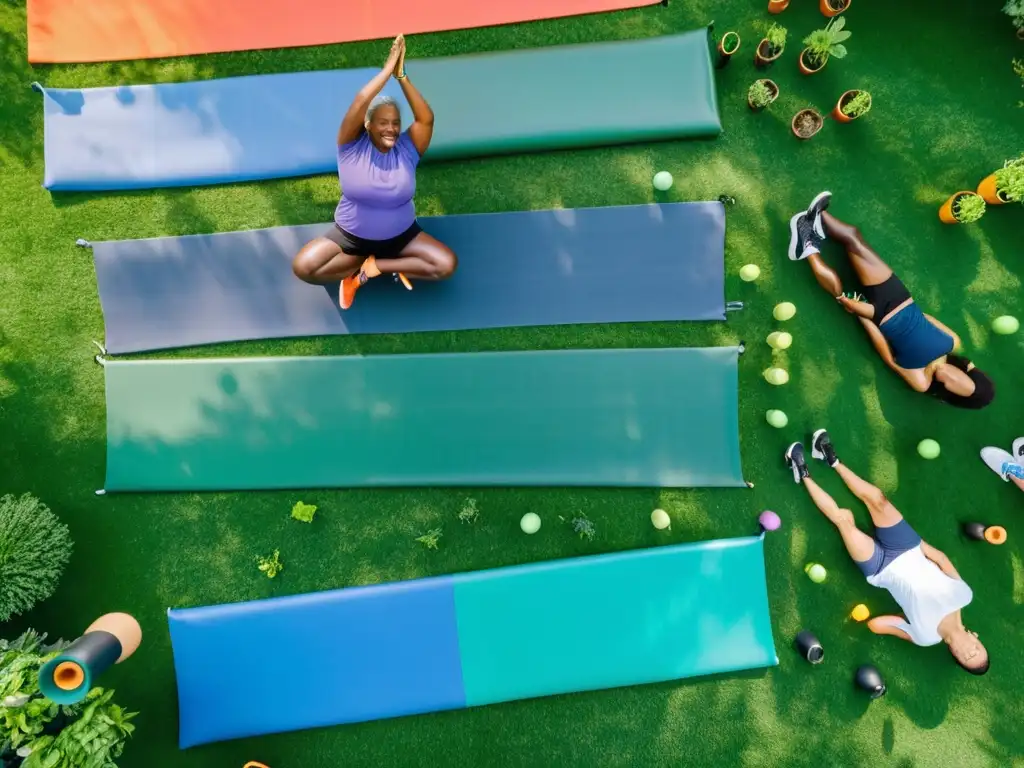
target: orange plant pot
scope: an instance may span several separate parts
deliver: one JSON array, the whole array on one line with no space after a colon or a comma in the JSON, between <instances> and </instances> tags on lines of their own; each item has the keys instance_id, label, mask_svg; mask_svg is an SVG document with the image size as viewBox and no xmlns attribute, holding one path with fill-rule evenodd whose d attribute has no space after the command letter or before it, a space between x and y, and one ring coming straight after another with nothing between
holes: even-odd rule
<instances>
[{"instance_id":1,"label":"orange plant pot","mask_svg":"<svg viewBox=\"0 0 1024 768\"><path fill-rule=\"evenodd\" d=\"M827 57L823 64L818 69L814 69L808 66L805 61L805 55L808 49L806 48L802 50L798 59L798 65L802 74L809 75L819 72L824 68L827 63Z\"/></svg>"},{"instance_id":2,"label":"orange plant pot","mask_svg":"<svg viewBox=\"0 0 1024 768\"><path fill-rule=\"evenodd\" d=\"M819 8L823 15L830 18L839 15L848 9L852 0L847 0L846 6L840 10L834 10L831 6L828 0L819 0Z\"/></svg>"},{"instance_id":3,"label":"orange plant pot","mask_svg":"<svg viewBox=\"0 0 1024 768\"><path fill-rule=\"evenodd\" d=\"M972 192L967 190L962 190L950 196L942 205L939 210L939 217L942 222L948 224L960 224L953 214L952 208L954 201L962 195L968 195Z\"/></svg>"},{"instance_id":4,"label":"orange plant pot","mask_svg":"<svg viewBox=\"0 0 1024 768\"><path fill-rule=\"evenodd\" d=\"M977 189L977 194L981 196L987 204L998 205L1004 204L1008 202L1000 197L997 190L995 173L986 177L979 185Z\"/></svg>"},{"instance_id":5,"label":"orange plant pot","mask_svg":"<svg viewBox=\"0 0 1024 768\"><path fill-rule=\"evenodd\" d=\"M838 122L843 123L847 123L853 121L855 118L848 116L843 113L841 108L843 104L843 101L857 92L850 89L841 96L831 114L831 117Z\"/></svg>"},{"instance_id":6,"label":"orange plant pot","mask_svg":"<svg viewBox=\"0 0 1024 768\"><path fill-rule=\"evenodd\" d=\"M768 13L777 14L782 12L789 6L790 0L769 0L768 5Z\"/></svg>"}]
</instances>

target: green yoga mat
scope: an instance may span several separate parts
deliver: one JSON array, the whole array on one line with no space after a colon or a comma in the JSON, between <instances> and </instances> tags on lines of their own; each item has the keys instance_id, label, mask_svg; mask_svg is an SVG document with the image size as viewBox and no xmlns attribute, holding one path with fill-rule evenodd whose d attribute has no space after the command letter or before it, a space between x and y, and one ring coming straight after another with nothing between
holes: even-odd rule
<instances>
[{"instance_id":1,"label":"green yoga mat","mask_svg":"<svg viewBox=\"0 0 1024 768\"><path fill-rule=\"evenodd\" d=\"M459 354L106 362L108 445L106 491L219 490L377 486L643 486L647 487L743 486L738 443L737 348L588 350Z\"/></svg>"}]
</instances>

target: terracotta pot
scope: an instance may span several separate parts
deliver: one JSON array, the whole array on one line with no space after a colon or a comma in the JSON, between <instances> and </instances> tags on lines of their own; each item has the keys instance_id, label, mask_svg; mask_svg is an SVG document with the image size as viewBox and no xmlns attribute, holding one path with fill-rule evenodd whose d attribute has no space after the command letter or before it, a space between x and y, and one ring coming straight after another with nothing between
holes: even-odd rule
<instances>
[{"instance_id":1,"label":"terracotta pot","mask_svg":"<svg viewBox=\"0 0 1024 768\"><path fill-rule=\"evenodd\" d=\"M838 122L843 123L848 123L858 118L846 115L842 112L842 108L848 100L860 93L860 90L848 90L841 96L831 114L831 117ZM869 98L869 106L870 104L870 96Z\"/></svg>"},{"instance_id":2,"label":"terracotta pot","mask_svg":"<svg viewBox=\"0 0 1024 768\"><path fill-rule=\"evenodd\" d=\"M741 39L737 32L727 32L717 44L717 48L719 55L719 59L717 64L717 68L723 68L728 65L732 56L738 52L741 44ZM735 44L731 51L726 51L723 44L731 37L735 38Z\"/></svg>"},{"instance_id":3,"label":"terracotta pot","mask_svg":"<svg viewBox=\"0 0 1024 768\"><path fill-rule=\"evenodd\" d=\"M774 55L769 55L770 47L768 40L764 38L759 43L755 50L754 64L757 69L766 69L780 57L784 51L784 47L776 52Z\"/></svg>"},{"instance_id":4,"label":"terracotta pot","mask_svg":"<svg viewBox=\"0 0 1024 768\"><path fill-rule=\"evenodd\" d=\"M802 50L798 60L799 70L805 75L810 75L821 71L827 63L827 57L818 69L811 68L806 62L805 55L809 49L806 48Z\"/></svg>"},{"instance_id":5,"label":"terracotta pot","mask_svg":"<svg viewBox=\"0 0 1024 768\"><path fill-rule=\"evenodd\" d=\"M996 177L994 173L986 177L979 185L977 189L977 194L981 196L987 204L998 205L1008 203L1006 199L1002 198L996 187Z\"/></svg>"},{"instance_id":6,"label":"terracotta pot","mask_svg":"<svg viewBox=\"0 0 1024 768\"><path fill-rule=\"evenodd\" d=\"M835 10L829 0L819 0L819 6L823 15L830 18L839 15L848 9L852 0L845 0L845 5L839 10Z\"/></svg>"},{"instance_id":7,"label":"terracotta pot","mask_svg":"<svg viewBox=\"0 0 1024 768\"><path fill-rule=\"evenodd\" d=\"M823 117L813 109L808 108L802 110L795 115L791 123L791 128L795 136L799 139L806 140L812 137L821 130L823 123ZM808 115L814 123L814 129L809 131L802 125L798 130L798 122L803 123L807 121L801 119Z\"/></svg>"},{"instance_id":8,"label":"terracotta pot","mask_svg":"<svg viewBox=\"0 0 1024 768\"><path fill-rule=\"evenodd\" d=\"M768 13L777 14L782 12L789 6L790 0L769 0L768 5Z\"/></svg>"},{"instance_id":9,"label":"terracotta pot","mask_svg":"<svg viewBox=\"0 0 1024 768\"><path fill-rule=\"evenodd\" d=\"M762 79L768 89L773 93L773 97L769 105L777 99L779 94L779 89L777 85L774 81L767 79ZM748 94L748 105L751 110L756 112L764 109L767 107L758 107L752 104Z\"/></svg>"},{"instance_id":10,"label":"terracotta pot","mask_svg":"<svg viewBox=\"0 0 1024 768\"><path fill-rule=\"evenodd\" d=\"M963 196L976 194L969 190L964 190L953 194L942 205L939 210L939 217L942 222L948 224L957 224L962 223L953 215L953 205Z\"/></svg>"}]
</instances>

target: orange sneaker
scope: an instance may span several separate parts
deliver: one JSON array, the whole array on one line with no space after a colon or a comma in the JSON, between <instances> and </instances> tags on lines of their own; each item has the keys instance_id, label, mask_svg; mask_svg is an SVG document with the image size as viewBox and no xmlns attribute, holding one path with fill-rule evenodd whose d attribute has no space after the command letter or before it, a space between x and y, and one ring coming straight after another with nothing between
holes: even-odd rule
<instances>
[{"instance_id":1,"label":"orange sneaker","mask_svg":"<svg viewBox=\"0 0 1024 768\"><path fill-rule=\"evenodd\" d=\"M340 306L341 310L347 310L352 306L357 291L368 279L364 272L361 270L342 281L339 292Z\"/></svg>"}]
</instances>

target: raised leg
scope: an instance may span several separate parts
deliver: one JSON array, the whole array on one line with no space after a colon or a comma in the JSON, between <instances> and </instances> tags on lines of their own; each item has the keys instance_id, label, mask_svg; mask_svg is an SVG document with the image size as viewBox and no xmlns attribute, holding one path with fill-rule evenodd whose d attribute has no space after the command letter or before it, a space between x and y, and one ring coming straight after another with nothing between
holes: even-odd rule
<instances>
[{"instance_id":1,"label":"raised leg","mask_svg":"<svg viewBox=\"0 0 1024 768\"><path fill-rule=\"evenodd\" d=\"M892 504L881 490L863 479L843 464L837 461L834 468L847 486L868 509L876 528L884 528L894 526L904 518L901 514Z\"/></svg>"},{"instance_id":2,"label":"raised leg","mask_svg":"<svg viewBox=\"0 0 1024 768\"><path fill-rule=\"evenodd\" d=\"M810 477L806 476L802 481L811 498L820 511L833 523L839 532L846 548L852 559L857 562L865 562L871 559L874 553L876 545L875 540L869 535L857 528L853 514L849 509L843 509L839 507L831 496L825 491Z\"/></svg>"},{"instance_id":3,"label":"raised leg","mask_svg":"<svg viewBox=\"0 0 1024 768\"><path fill-rule=\"evenodd\" d=\"M892 270L864 240L859 230L854 226L839 220L827 211L821 213L821 221L827 237L838 242L844 246L861 283L868 286L882 284L893 274Z\"/></svg>"},{"instance_id":4,"label":"raised leg","mask_svg":"<svg viewBox=\"0 0 1024 768\"><path fill-rule=\"evenodd\" d=\"M411 278L422 280L443 280L452 276L457 267L457 258L453 251L441 242L424 232L420 232L402 251L398 258L390 259L377 259L376 264L380 271L386 273L400 272Z\"/></svg>"},{"instance_id":5,"label":"raised leg","mask_svg":"<svg viewBox=\"0 0 1024 768\"><path fill-rule=\"evenodd\" d=\"M358 270L364 259L360 257L344 253L337 244L327 238L319 237L306 244L293 259L293 273L300 279L308 283L321 284L337 282L353 274Z\"/></svg>"},{"instance_id":6,"label":"raised leg","mask_svg":"<svg viewBox=\"0 0 1024 768\"><path fill-rule=\"evenodd\" d=\"M1021 490L1024 491L1024 479L1019 478L1015 477L1010 477L1011 481Z\"/></svg>"}]
</instances>

